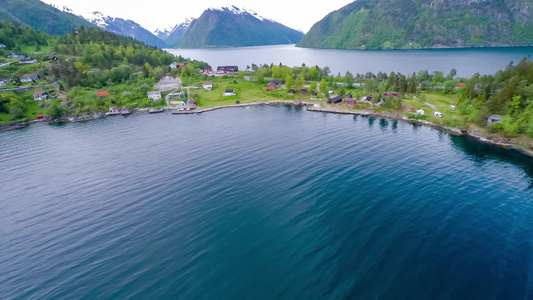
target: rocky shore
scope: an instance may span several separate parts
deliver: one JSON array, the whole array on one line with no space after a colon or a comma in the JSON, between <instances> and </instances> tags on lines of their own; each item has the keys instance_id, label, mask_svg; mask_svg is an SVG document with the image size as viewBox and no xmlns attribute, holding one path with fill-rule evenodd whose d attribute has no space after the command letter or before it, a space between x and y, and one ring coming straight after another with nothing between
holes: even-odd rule
<instances>
[{"instance_id":1,"label":"rocky shore","mask_svg":"<svg viewBox=\"0 0 533 300\"><path fill-rule=\"evenodd\" d=\"M180 111L179 114L198 114L222 109L231 108L272 105L273 106L280 105L307 106L307 111L352 115L358 115L366 117L373 117L401 121L413 124L430 127L439 130L458 136L465 136L476 140L480 142L494 145L508 149L513 150L528 156L533 157L533 150L517 147L513 144L497 140L489 136L485 136L481 130L467 130L449 127L438 124L425 120L412 119L402 115L388 112L356 111L349 111L329 106L325 107L321 106L315 106L315 102L308 102L285 100L278 100L274 101L260 101L248 103L220 106L209 108L186 111ZM26 122L16 122L0 125L0 131L4 131L18 129L26 127L32 124L41 123L75 122L86 121L107 117L107 113L97 113L95 114L88 114L57 119L47 118L39 120L34 120ZM147 113L151 108L140 108L133 111L135 113ZM172 110L172 107L165 107L165 110Z\"/></svg>"}]
</instances>

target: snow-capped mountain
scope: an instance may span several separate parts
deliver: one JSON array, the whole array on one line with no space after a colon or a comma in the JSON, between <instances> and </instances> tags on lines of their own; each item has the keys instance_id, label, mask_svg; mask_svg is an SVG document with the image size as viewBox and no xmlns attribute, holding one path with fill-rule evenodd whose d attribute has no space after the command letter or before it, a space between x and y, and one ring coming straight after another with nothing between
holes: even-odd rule
<instances>
[{"instance_id":1,"label":"snow-capped mountain","mask_svg":"<svg viewBox=\"0 0 533 300\"><path fill-rule=\"evenodd\" d=\"M131 37L144 43L151 46L162 48L168 46L165 42L137 23L131 20L127 20L120 18L113 18L96 11L88 14L82 15L86 20L104 30L120 35Z\"/></svg>"},{"instance_id":2,"label":"snow-capped mountain","mask_svg":"<svg viewBox=\"0 0 533 300\"><path fill-rule=\"evenodd\" d=\"M168 46L174 47L178 45L181 40L187 32L190 26L196 19L191 17L186 19L181 23L177 25L172 28L160 30L160 29L156 30L155 35L159 38L166 42Z\"/></svg>"},{"instance_id":3,"label":"snow-capped mountain","mask_svg":"<svg viewBox=\"0 0 533 300\"><path fill-rule=\"evenodd\" d=\"M199 18L191 22L185 34L177 46L184 48L236 47L243 46L253 46L298 43L303 36L302 32L287 27L279 23L261 16L252 10L239 8L235 6L212 8L206 9Z\"/></svg>"}]
</instances>

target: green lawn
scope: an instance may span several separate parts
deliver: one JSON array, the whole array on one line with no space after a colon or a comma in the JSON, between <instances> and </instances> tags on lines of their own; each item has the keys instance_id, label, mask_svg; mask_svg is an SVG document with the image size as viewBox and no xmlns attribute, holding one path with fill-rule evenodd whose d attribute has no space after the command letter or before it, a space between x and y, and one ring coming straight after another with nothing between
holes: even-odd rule
<instances>
[{"instance_id":1,"label":"green lawn","mask_svg":"<svg viewBox=\"0 0 533 300\"><path fill-rule=\"evenodd\" d=\"M191 95L198 94L199 98L195 100L203 108L236 104L236 100L242 103L248 103L260 101L287 100L308 101L313 96L309 95L288 95L287 89L280 89L273 91L266 92L266 84L261 84L242 80L226 79L219 79L218 81L214 81L214 86L212 91L205 91L202 87L195 90L191 89ZM237 96L223 96L224 91L228 89L232 89L236 92Z\"/></svg>"}]
</instances>

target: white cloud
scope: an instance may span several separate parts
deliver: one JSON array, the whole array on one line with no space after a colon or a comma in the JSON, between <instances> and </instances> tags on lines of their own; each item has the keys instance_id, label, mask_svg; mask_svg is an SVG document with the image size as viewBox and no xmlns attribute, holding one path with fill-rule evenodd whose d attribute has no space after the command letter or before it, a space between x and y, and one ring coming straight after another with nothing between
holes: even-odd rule
<instances>
[{"instance_id":1,"label":"white cloud","mask_svg":"<svg viewBox=\"0 0 533 300\"><path fill-rule=\"evenodd\" d=\"M208 8L234 5L238 7L254 10L261 16L274 20L292 28L307 32L311 26L330 12L336 10L349 3L353 0L337 0L321 1L316 4L309 1L294 1L278 0L264 1L226 0L201 0L187 1L165 0L111 0L44 0L44 2L60 7L67 6L76 13L83 14L94 11L99 11L106 15L133 20L152 31L158 28L166 28L174 26L189 17L199 17L204 10Z\"/></svg>"}]
</instances>

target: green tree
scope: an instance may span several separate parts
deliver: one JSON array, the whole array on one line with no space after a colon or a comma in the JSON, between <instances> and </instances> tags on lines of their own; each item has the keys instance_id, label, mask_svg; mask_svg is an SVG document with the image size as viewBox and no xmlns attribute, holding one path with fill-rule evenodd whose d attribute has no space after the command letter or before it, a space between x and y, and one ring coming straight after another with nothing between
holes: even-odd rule
<instances>
[{"instance_id":1,"label":"green tree","mask_svg":"<svg viewBox=\"0 0 533 300\"><path fill-rule=\"evenodd\" d=\"M302 89L305 83L305 79L303 75L302 75L298 76L298 77L295 82L295 88L299 90Z\"/></svg>"},{"instance_id":2,"label":"green tree","mask_svg":"<svg viewBox=\"0 0 533 300\"><path fill-rule=\"evenodd\" d=\"M14 105L9 109L9 114L12 120L18 120L24 118L26 116L23 109L20 106Z\"/></svg>"},{"instance_id":3,"label":"green tree","mask_svg":"<svg viewBox=\"0 0 533 300\"><path fill-rule=\"evenodd\" d=\"M285 86L290 89L294 87L294 81L292 75L287 75L285 81L286 79L286 83Z\"/></svg>"},{"instance_id":4,"label":"green tree","mask_svg":"<svg viewBox=\"0 0 533 300\"><path fill-rule=\"evenodd\" d=\"M325 95L327 95L327 83L325 79L324 78L320 81L319 88L321 93Z\"/></svg>"}]
</instances>

